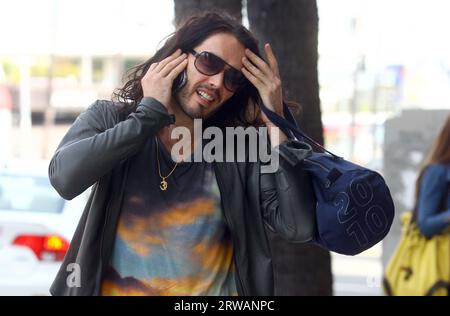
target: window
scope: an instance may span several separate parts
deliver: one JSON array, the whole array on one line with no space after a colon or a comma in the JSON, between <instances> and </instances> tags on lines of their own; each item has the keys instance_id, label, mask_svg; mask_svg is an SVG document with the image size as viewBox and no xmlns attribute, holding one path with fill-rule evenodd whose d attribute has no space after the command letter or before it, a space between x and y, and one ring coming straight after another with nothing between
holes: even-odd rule
<instances>
[{"instance_id":1,"label":"window","mask_svg":"<svg viewBox=\"0 0 450 316\"><path fill-rule=\"evenodd\" d=\"M0 211L21 211L28 212L51 213L61 213L65 202L52 187L48 178L44 177L10 174L0 174Z\"/></svg>"}]
</instances>

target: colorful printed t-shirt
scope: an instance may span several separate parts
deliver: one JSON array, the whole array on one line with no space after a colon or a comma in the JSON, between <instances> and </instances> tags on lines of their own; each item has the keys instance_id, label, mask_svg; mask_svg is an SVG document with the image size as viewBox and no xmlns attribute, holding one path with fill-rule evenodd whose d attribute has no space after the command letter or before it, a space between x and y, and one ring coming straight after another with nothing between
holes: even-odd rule
<instances>
[{"instance_id":1,"label":"colorful printed t-shirt","mask_svg":"<svg viewBox=\"0 0 450 316\"><path fill-rule=\"evenodd\" d=\"M204 162L185 162L178 165L173 173L166 179L168 186L166 191L161 191L156 156L156 145L155 138L151 138L140 152L132 158L110 264L103 278L101 295L237 295L232 256L232 245L230 235L221 208L220 194L212 165ZM164 177L173 169L174 163L165 147L159 142L159 158L161 166L161 173Z\"/></svg>"}]
</instances>

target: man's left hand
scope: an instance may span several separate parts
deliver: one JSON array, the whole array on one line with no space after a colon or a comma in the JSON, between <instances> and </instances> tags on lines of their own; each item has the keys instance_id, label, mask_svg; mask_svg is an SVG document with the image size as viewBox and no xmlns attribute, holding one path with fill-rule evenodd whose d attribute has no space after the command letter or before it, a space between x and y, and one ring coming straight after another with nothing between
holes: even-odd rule
<instances>
[{"instance_id":1,"label":"man's left hand","mask_svg":"<svg viewBox=\"0 0 450 316\"><path fill-rule=\"evenodd\" d=\"M264 48L267 58L268 64L262 59L248 49L245 50L246 57L242 59L244 67L241 70L245 77L256 87L265 106L279 115L283 117L282 85L277 61L269 44L265 44ZM271 125L270 121L265 114L261 111L261 118L266 125Z\"/></svg>"}]
</instances>

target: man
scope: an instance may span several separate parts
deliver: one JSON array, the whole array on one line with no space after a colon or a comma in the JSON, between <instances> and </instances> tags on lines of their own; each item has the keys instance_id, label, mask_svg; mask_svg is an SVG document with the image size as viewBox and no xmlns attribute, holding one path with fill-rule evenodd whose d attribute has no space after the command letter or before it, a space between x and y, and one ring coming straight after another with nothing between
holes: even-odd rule
<instances>
[{"instance_id":1,"label":"man","mask_svg":"<svg viewBox=\"0 0 450 316\"><path fill-rule=\"evenodd\" d=\"M270 146L284 156L276 173L263 174L261 162L192 162L192 155L204 148L197 138L191 138L187 150L180 151L176 162L171 154L178 140L172 137L177 128L187 129L190 135L195 134L194 119L203 119L206 126L215 126L223 129L230 126L265 126L270 131L276 128L259 109L261 102L279 115L283 114L282 87L276 59L269 45L265 45L266 63L259 53L257 42L249 31L229 17L209 12L187 20L151 59L134 69L128 82L115 94L118 102L98 101L80 115L63 139L50 163L49 174L52 184L63 198L72 199L93 184L92 193L51 291L55 295L274 295L271 255L265 231L265 226L292 241L304 242L312 239L312 221L301 214L313 214L314 200L308 178L298 164L309 152L291 146L287 136L282 133L270 133ZM79 282L70 282L74 272L79 273Z\"/></svg>"}]
</instances>

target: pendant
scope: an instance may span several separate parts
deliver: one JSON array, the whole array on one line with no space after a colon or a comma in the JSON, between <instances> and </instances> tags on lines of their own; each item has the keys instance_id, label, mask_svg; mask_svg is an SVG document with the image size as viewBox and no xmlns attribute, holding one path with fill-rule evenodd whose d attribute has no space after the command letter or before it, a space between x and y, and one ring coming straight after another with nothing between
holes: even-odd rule
<instances>
[{"instance_id":1,"label":"pendant","mask_svg":"<svg viewBox=\"0 0 450 316\"><path fill-rule=\"evenodd\" d=\"M165 181L165 177L164 179L163 177L160 183L160 188L163 192L164 191L167 189L167 181Z\"/></svg>"}]
</instances>

